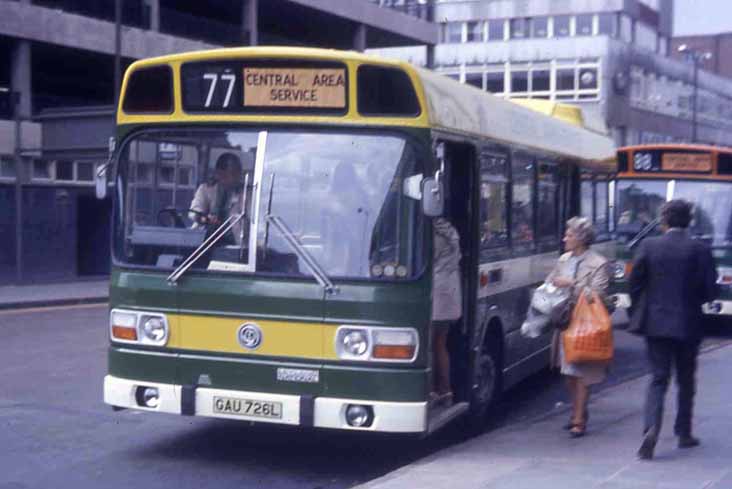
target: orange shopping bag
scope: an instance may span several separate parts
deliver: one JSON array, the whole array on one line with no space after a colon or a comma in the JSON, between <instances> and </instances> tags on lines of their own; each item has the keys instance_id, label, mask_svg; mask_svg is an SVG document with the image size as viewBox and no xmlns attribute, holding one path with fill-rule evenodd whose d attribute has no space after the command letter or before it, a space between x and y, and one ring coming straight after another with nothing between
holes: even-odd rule
<instances>
[{"instance_id":1,"label":"orange shopping bag","mask_svg":"<svg viewBox=\"0 0 732 489\"><path fill-rule=\"evenodd\" d=\"M611 321L609 313L596 292L591 292L589 296L584 290L580 295L572 314L572 318L568 329L562 333L565 360L569 363L602 362L609 362L613 356L613 343Z\"/></svg>"}]
</instances>

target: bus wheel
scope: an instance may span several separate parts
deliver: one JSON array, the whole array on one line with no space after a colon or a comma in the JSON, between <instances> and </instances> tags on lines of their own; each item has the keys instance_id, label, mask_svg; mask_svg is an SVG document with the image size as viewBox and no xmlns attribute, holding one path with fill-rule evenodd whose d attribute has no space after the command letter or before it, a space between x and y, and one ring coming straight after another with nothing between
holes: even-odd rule
<instances>
[{"instance_id":1,"label":"bus wheel","mask_svg":"<svg viewBox=\"0 0 732 489\"><path fill-rule=\"evenodd\" d=\"M469 416L469 423L471 430L478 431L484 427L488 416L498 400L502 391L502 371L500 341L500 335L491 335L483 345L475 360L471 398L471 404Z\"/></svg>"}]
</instances>

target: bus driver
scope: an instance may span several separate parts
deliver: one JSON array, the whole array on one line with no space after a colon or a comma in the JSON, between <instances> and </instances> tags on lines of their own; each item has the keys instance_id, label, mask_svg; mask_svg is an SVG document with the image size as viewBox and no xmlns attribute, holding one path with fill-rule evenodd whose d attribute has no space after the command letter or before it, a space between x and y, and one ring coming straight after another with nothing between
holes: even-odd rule
<instances>
[{"instance_id":1,"label":"bus driver","mask_svg":"<svg viewBox=\"0 0 732 489\"><path fill-rule=\"evenodd\" d=\"M214 179L199 186L190 205L189 218L195 221L191 227L195 228L205 225L218 226L233 214L237 213L241 205L242 178L242 164L240 158L235 153L227 152L220 155L216 160ZM237 243L239 243L242 220L232 229Z\"/></svg>"}]
</instances>

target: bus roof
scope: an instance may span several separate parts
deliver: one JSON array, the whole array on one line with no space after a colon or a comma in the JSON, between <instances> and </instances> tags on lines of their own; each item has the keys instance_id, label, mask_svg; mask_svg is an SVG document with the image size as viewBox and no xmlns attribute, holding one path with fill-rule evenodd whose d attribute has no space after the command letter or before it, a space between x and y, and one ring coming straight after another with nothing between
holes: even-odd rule
<instances>
[{"instance_id":1,"label":"bus roof","mask_svg":"<svg viewBox=\"0 0 732 489\"><path fill-rule=\"evenodd\" d=\"M732 147L728 147L700 144L678 143L660 143L656 144L646 144L630 145L618 148L618 151L661 150L681 150L718 152L727 153L732 153Z\"/></svg>"},{"instance_id":2,"label":"bus roof","mask_svg":"<svg viewBox=\"0 0 732 489\"><path fill-rule=\"evenodd\" d=\"M305 123L334 123L360 125L384 125L431 128L463 133L553 154L557 157L578 158L607 171L615 171L615 148L612 139L557 117L553 114L545 114L496 97L483 91L428 70L417 68L408 63L355 52L313 48L277 47L248 47L189 52L141 60L132 64L125 75L117 122L121 124L133 124L183 122L244 122L265 120L282 123L295 121ZM124 98L131 74L142 68L169 64L177 74L182 64L190 62L241 59L283 60L342 62L347 65L351 78L355 79L356 69L362 65L374 65L402 70L412 82L421 110L419 114L408 116L361 116L356 109L356 103L349 103L347 113L336 115L308 115L286 116L279 114L197 114L182 111L180 100L176 100L174 112L158 115L125 113L123 109ZM357 97L356 90L349 90L348 99ZM180 80L173 85L180 88Z\"/></svg>"}]
</instances>

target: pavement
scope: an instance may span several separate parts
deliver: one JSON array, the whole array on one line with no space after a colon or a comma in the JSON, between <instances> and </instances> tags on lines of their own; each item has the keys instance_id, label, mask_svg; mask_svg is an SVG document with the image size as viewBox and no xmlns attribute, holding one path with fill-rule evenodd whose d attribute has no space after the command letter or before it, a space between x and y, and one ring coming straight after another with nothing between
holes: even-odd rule
<instances>
[{"instance_id":1,"label":"pavement","mask_svg":"<svg viewBox=\"0 0 732 489\"><path fill-rule=\"evenodd\" d=\"M92 280L58 283L27 285L18 285L0 286L0 310L5 309L42 307L91 303L104 303L108 301L109 289L109 279L99 280Z\"/></svg>"},{"instance_id":2,"label":"pavement","mask_svg":"<svg viewBox=\"0 0 732 489\"><path fill-rule=\"evenodd\" d=\"M569 415L567 409L556 409L549 414L524 423L498 429L432 455L358 487L362 489L446 488L453 489L732 489L732 394L728 381L732 376L732 346L710 347L700 356L694 426L695 435L701 439L703 445L690 449L678 449L673 431L673 419L675 415L675 387L669 387L662 433L653 461L638 461L635 456L641 441L643 403L648 380L647 376L604 390L593 398L589 408L591 416L586 437L572 440L562 428Z\"/></svg>"}]
</instances>

